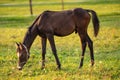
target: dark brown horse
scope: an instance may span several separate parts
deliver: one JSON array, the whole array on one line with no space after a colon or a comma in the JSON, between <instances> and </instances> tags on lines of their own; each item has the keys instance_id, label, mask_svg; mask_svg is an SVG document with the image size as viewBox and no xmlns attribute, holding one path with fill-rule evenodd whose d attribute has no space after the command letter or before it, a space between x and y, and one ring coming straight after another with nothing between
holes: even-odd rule
<instances>
[{"instance_id":1,"label":"dark brown horse","mask_svg":"<svg viewBox=\"0 0 120 80\"><path fill-rule=\"evenodd\" d=\"M29 28L26 34L22 43L16 43L17 45L17 52L19 60L18 63L18 69L21 70L26 63L29 58L30 54L29 51L32 44L37 35L39 35L41 37L42 51L42 70L45 66L45 61L46 47L46 43L47 39L49 40L54 56L56 60L58 70L59 68L60 70L61 66L59 59L57 55L57 53L54 40L54 35L62 37L62 36L66 36L74 32L79 34L80 40L81 38L82 48L82 55L80 64L79 68L83 66L83 62L85 50L86 49L86 45L87 43L90 50L91 64L92 65L94 65L94 60L93 47L93 43L89 36L88 37L87 31L88 25L90 21L91 17L89 13L87 12L91 12L92 16L92 20L94 28L94 35L97 36L99 29L99 21L95 11L91 10L84 9L80 8L75 8L77 9L62 11L45 11L41 14L40 14Z\"/></svg>"}]
</instances>

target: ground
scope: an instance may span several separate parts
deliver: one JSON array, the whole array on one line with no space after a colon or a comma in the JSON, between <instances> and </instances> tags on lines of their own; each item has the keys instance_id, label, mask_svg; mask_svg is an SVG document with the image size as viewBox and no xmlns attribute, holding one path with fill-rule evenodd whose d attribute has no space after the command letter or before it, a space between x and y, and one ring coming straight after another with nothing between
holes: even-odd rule
<instances>
[{"instance_id":1,"label":"ground","mask_svg":"<svg viewBox=\"0 0 120 80\"><path fill-rule=\"evenodd\" d=\"M56 37L55 35L55 39L58 55L62 65L62 69L60 70L56 70L56 65L55 60L48 42L47 45L46 63L45 61L46 66L44 70L41 70L41 42L39 37L37 37L32 46L31 51L30 49L31 55L31 56L29 60L25 66L24 67L22 71L17 70L16 65L17 67L17 58L16 51L15 42L22 42L24 36L27 29L38 15L45 10L61 10L61 5L58 0L57 0L46 2L48 0L42 0L42 2L35 0L32 2L34 3L33 8L34 14L32 17L29 12L29 7L22 4L27 4L27 0L24 0L24 3L19 0L3 0L5 1L0 1L0 80L8 80L6 79L13 80L21 79L24 80L38 80L36 79L45 80L119 80L120 78L120 25L120 1L118 0L105 0L107 1L101 0L89 0L83 1L83 0L74 2L74 0L71 2L67 2L70 0L65 0L65 10L80 7L88 9L93 9L97 14L99 18L100 22L100 29L99 33L97 37L94 37L93 32L93 27L91 22L88 29L88 33L93 41L94 45L95 64L94 67L90 67L90 62L89 49L87 48L85 55L84 64L82 68L78 70L80 60L81 52L81 44L78 35L74 33L66 37ZM10 5L13 4L13 6ZM4 5L7 4L9 5Z\"/></svg>"}]
</instances>

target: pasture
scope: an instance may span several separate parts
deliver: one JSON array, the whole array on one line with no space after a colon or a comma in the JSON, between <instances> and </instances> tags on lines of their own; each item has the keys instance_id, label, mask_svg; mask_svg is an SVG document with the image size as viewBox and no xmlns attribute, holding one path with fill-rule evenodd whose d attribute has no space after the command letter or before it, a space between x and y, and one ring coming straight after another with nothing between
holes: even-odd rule
<instances>
[{"instance_id":1,"label":"pasture","mask_svg":"<svg viewBox=\"0 0 120 80\"><path fill-rule=\"evenodd\" d=\"M42 2L39 1L41 0L33 0L34 5L33 6L34 15L30 17L29 8L29 7L23 4L27 4L27 0L24 0L24 3L19 0L14 0L14 3L10 0L3 0L5 1L0 1L0 80L119 80L120 78L120 1L118 0L91 0L85 0L87 1L81 0L76 0L80 2L74 2L74 0L71 0L71 2L67 2L70 0L65 0L65 10L80 7L88 9L92 9L97 12L100 22L100 30L98 36L95 38L93 34L93 27L91 22L88 29L88 32L92 40L93 40L94 48L95 63L94 67L90 67L90 58L89 51L88 47L87 47L85 55L84 64L82 68L78 70L81 54L81 44L79 39L78 34L72 33L74 34L64 37L59 37L55 36L56 48L57 48L58 56L60 60L62 69L60 70L56 70L56 65L55 60L50 47L49 42L47 42L47 47L46 62L46 66L44 70L41 70L41 41L39 37L37 37L32 46L30 51L31 53L30 58L26 65L24 67L22 71L17 70L16 65L17 67L17 58L16 51L15 42L22 42L24 36L27 29L32 23L37 16L39 14L45 10L61 10L61 5L58 0L50 0L50 3L47 2L47 0L42 0ZM9 6L13 4L20 4L18 5ZM10 5L4 5L7 4L10 3Z\"/></svg>"}]
</instances>

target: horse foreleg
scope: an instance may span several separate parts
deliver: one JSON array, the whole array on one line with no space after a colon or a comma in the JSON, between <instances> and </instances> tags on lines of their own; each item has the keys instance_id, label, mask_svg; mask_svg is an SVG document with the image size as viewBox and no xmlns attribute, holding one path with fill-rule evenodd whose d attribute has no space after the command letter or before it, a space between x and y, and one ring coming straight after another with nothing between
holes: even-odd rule
<instances>
[{"instance_id":1,"label":"horse foreleg","mask_svg":"<svg viewBox=\"0 0 120 80\"><path fill-rule=\"evenodd\" d=\"M41 40L42 48L42 65L41 69L44 69L45 65L45 58L46 50L46 46L47 38L43 38L42 36Z\"/></svg>"},{"instance_id":2,"label":"horse foreleg","mask_svg":"<svg viewBox=\"0 0 120 80\"><path fill-rule=\"evenodd\" d=\"M59 59L57 55L57 52L54 39L54 36L50 34L47 34L48 39L50 43L52 50L53 53L55 57L57 65L57 68L60 69L61 67L61 65Z\"/></svg>"},{"instance_id":3,"label":"horse foreleg","mask_svg":"<svg viewBox=\"0 0 120 80\"><path fill-rule=\"evenodd\" d=\"M80 35L82 46L82 51L81 60L79 68L81 68L83 65L84 56L86 48L86 36L84 35Z\"/></svg>"},{"instance_id":4,"label":"horse foreleg","mask_svg":"<svg viewBox=\"0 0 120 80\"><path fill-rule=\"evenodd\" d=\"M91 63L91 66L95 65L94 64L94 60L93 47L93 43L89 36L87 34L87 38L88 46L90 50Z\"/></svg>"}]
</instances>

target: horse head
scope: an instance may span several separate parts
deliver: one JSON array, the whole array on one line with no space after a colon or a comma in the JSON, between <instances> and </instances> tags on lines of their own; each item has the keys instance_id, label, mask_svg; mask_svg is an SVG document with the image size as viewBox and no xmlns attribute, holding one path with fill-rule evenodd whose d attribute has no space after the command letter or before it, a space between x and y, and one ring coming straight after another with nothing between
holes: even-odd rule
<instances>
[{"instance_id":1,"label":"horse head","mask_svg":"<svg viewBox=\"0 0 120 80\"><path fill-rule=\"evenodd\" d=\"M16 43L17 49L18 63L17 68L20 70L22 70L23 66L25 65L28 60L30 55L29 56L29 52L27 48L24 44L20 43Z\"/></svg>"}]
</instances>

